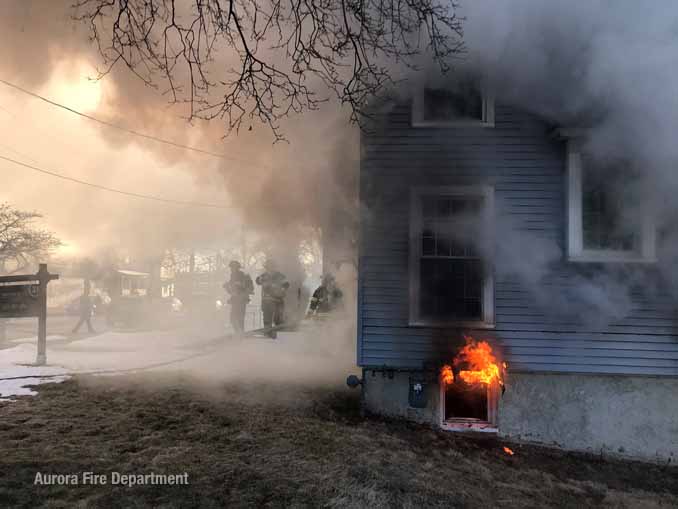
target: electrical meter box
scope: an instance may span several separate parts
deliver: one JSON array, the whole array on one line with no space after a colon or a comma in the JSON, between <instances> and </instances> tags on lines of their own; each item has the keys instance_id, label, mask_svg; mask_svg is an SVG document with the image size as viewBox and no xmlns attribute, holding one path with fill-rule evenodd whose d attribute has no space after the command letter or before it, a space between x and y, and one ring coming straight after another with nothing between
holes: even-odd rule
<instances>
[{"instance_id":1,"label":"electrical meter box","mask_svg":"<svg viewBox=\"0 0 678 509\"><path fill-rule=\"evenodd\" d=\"M410 377L409 384L409 406L413 408L426 408L427 404L427 393L428 381L423 377Z\"/></svg>"}]
</instances>

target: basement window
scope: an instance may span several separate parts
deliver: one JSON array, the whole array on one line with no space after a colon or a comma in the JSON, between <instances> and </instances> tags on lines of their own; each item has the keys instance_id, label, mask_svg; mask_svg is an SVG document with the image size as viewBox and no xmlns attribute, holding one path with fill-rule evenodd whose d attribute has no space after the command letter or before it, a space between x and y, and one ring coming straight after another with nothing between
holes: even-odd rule
<instances>
[{"instance_id":1,"label":"basement window","mask_svg":"<svg viewBox=\"0 0 678 509\"><path fill-rule=\"evenodd\" d=\"M581 149L581 140L571 138L568 142L567 172L568 186L568 257L570 261L581 262L654 262L656 258L655 227L646 209L639 201L633 190L637 188L637 175L625 164L618 162L613 164L596 161Z\"/></svg>"},{"instance_id":2,"label":"basement window","mask_svg":"<svg viewBox=\"0 0 678 509\"><path fill-rule=\"evenodd\" d=\"M466 127L477 126L494 127L494 100L488 93L479 86L477 80L466 79L444 88L429 86L421 87L413 98L412 113L412 126L417 127Z\"/></svg>"},{"instance_id":3,"label":"basement window","mask_svg":"<svg viewBox=\"0 0 678 509\"><path fill-rule=\"evenodd\" d=\"M490 239L493 213L493 190L489 187L451 187L447 188L417 188L412 191L410 231L410 325L425 325L432 326L459 325L481 327L492 327L494 322L494 307L493 278L487 246L482 245L485 240Z\"/></svg>"},{"instance_id":4,"label":"basement window","mask_svg":"<svg viewBox=\"0 0 678 509\"><path fill-rule=\"evenodd\" d=\"M497 430L497 413L500 387L498 383L484 384L467 384L459 379L450 384L441 383L441 406L442 428L455 431L462 431L466 430L491 432Z\"/></svg>"}]
</instances>

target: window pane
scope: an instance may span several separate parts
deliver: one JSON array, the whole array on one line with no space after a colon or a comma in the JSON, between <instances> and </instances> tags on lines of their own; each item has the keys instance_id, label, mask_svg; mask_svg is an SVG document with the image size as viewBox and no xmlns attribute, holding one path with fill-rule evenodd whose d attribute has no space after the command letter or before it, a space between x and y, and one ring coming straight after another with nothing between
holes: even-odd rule
<instances>
[{"instance_id":1,"label":"window pane","mask_svg":"<svg viewBox=\"0 0 678 509\"><path fill-rule=\"evenodd\" d=\"M481 316L481 305L479 300L465 300L465 314L470 317Z\"/></svg>"},{"instance_id":2,"label":"window pane","mask_svg":"<svg viewBox=\"0 0 678 509\"><path fill-rule=\"evenodd\" d=\"M422 198L422 212L424 218L433 218L436 214L437 197L426 196Z\"/></svg>"},{"instance_id":3,"label":"window pane","mask_svg":"<svg viewBox=\"0 0 678 509\"><path fill-rule=\"evenodd\" d=\"M436 256L451 256L451 239L447 235L443 234L438 234L436 241Z\"/></svg>"},{"instance_id":4,"label":"window pane","mask_svg":"<svg viewBox=\"0 0 678 509\"><path fill-rule=\"evenodd\" d=\"M435 239L433 238L423 238L422 241L422 255L426 256L430 256L435 255Z\"/></svg>"},{"instance_id":5,"label":"window pane","mask_svg":"<svg viewBox=\"0 0 678 509\"><path fill-rule=\"evenodd\" d=\"M481 304L483 279L482 270L482 262L472 244L482 237L480 230L480 217L483 201L482 197L454 196L444 196L436 197L428 196L422 198L423 223L421 233L422 257L420 261L420 279L419 316L424 319L448 322L467 320L481 320L483 313Z\"/></svg>"},{"instance_id":6,"label":"window pane","mask_svg":"<svg viewBox=\"0 0 678 509\"><path fill-rule=\"evenodd\" d=\"M424 120L433 121L476 120L482 120L482 97L476 85L472 82L465 82L449 89L425 88L424 93Z\"/></svg>"},{"instance_id":7,"label":"window pane","mask_svg":"<svg viewBox=\"0 0 678 509\"><path fill-rule=\"evenodd\" d=\"M609 171L596 167L590 159L585 159L584 171L582 173L582 205L583 245L585 249L598 250L617 250L632 251L638 247L637 223L622 215L629 198L615 188L615 181L624 181L626 173L623 168L614 168Z\"/></svg>"},{"instance_id":8,"label":"window pane","mask_svg":"<svg viewBox=\"0 0 678 509\"><path fill-rule=\"evenodd\" d=\"M444 321L465 320L482 320L482 311L480 301L480 296L482 292L481 264L480 260L472 260L424 258L421 262L420 315L424 318Z\"/></svg>"},{"instance_id":9,"label":"window pane","mask_svg":"<svg viewBox=\"0 0 678 509\"><path fill-rule=\"evenodd\" d=\"M451 255L454 256L465 256L466 248L462 243L454 239L453 239L451 247Z\"/></svg>"},{"instance_id":10,"label":"window pane","mask_svg":"<svg viewBox=\"0 0 678 509\"><path fill-rule=\"evenodd\" d=\"M480 207L482 199L475 197L457 197L452 200L452 213L455 214L478 215L480 211Z\"/></svg>"},{"instance_id":11,"label":"window pane","mask_svg":"<svg viewBox=\"0 0 678 509\"><path fill-rule=\"evenodd\" d=\"M450 200L446 198L439 198L437 201L437 218L444 219L449 217L451 212L450 205Z\"/></svg>"}]
</instances>

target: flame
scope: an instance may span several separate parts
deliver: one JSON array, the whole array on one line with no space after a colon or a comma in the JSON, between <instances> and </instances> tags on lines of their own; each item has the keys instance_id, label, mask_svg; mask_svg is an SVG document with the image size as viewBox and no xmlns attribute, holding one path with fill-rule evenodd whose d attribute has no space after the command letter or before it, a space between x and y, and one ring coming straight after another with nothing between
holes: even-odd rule
<instances>
[{"instance_id":1,"label":"flame","mask_svg":"<svg viewBox=\"0 0 678 509\"><path fill-rule=\"evenodd\" d=\"M444 384L447 385L452 384L454 381L454 376L451 365L444 365L441 370L441 378Z\"/></svg>"},{"instance_id":2,"label":"flame","mask_svg":"<svg viewBox=\"0 0 678 509\"><path fill-rule=\"evenodd\" d=\"M505 446L503 448L504 452L508 454L509 455L513 456L515 454L514 451L509 448Z\"/></svg>"},{"instance_id":3,"label":"flame","mask_svg":"<svg viewBox=\"0 0 678 509\"><path fill-rule=\"evenodd\" d=\"M455 367L463 365L466 369L458 371L458 378L470 385L483 384L489 385L496 382L503 386L503 378L502 373L507 367L507 363L501 363L502 369L493 353L490 345L485 341L477 341L470 337L466 337L466 344L452 362ZM440 375L442 381L446 384L450 384L454 382L455 378L452 367L448 364L442 367Z\"/></svg>"},{"instance_id":4,"label":"flame","mask_svg":"<svg viewBox=\"0 0 678 509\"><path fill-rule=\"evenodd\" d=\"M466 339L467 343L454 360L454 365L456 366L463 363L468 365L469 369L460 371L458 376L465 382L471 385L481 383L488 385L496 381L501 381L500 370L496 359L492 352L491 346L485 341L478 342L468 336Z\"/></svg>"}]
</instances>

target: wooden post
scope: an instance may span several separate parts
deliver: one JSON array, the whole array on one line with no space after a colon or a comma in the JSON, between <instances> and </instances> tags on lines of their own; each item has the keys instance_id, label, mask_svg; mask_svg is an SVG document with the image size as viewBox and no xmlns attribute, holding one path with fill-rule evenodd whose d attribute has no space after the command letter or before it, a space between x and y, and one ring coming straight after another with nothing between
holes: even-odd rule
<instances>
[{"instance_id":1,"label":"wooden post","mask_svg":"<svg viewBox=\"0 0 678 509\"><path fill-rule=\"evenodd\" d=\"M36 365L42 366L46 364L46 337L47 305L47 285L51 279L58 279L58 275L53 275L49 274L46 264L40 264L38 273L36 275L39 282L39 288L38 303L39 307L38 316L38 343Z\"/></svg>"},{"instance_id":2,"label":"wooden post","mask_svg":"<svg viewBox=\"0 0 678 509\"><path fill-rule=\"evenodd\" d=\"M38 333L37 357L36 364L39 365L46 365L46 298L47 294L46 289L49 279L46 264L40 264L38 273L37 274L39 281L39 298Z\"/></svg>"}]
</instances>

